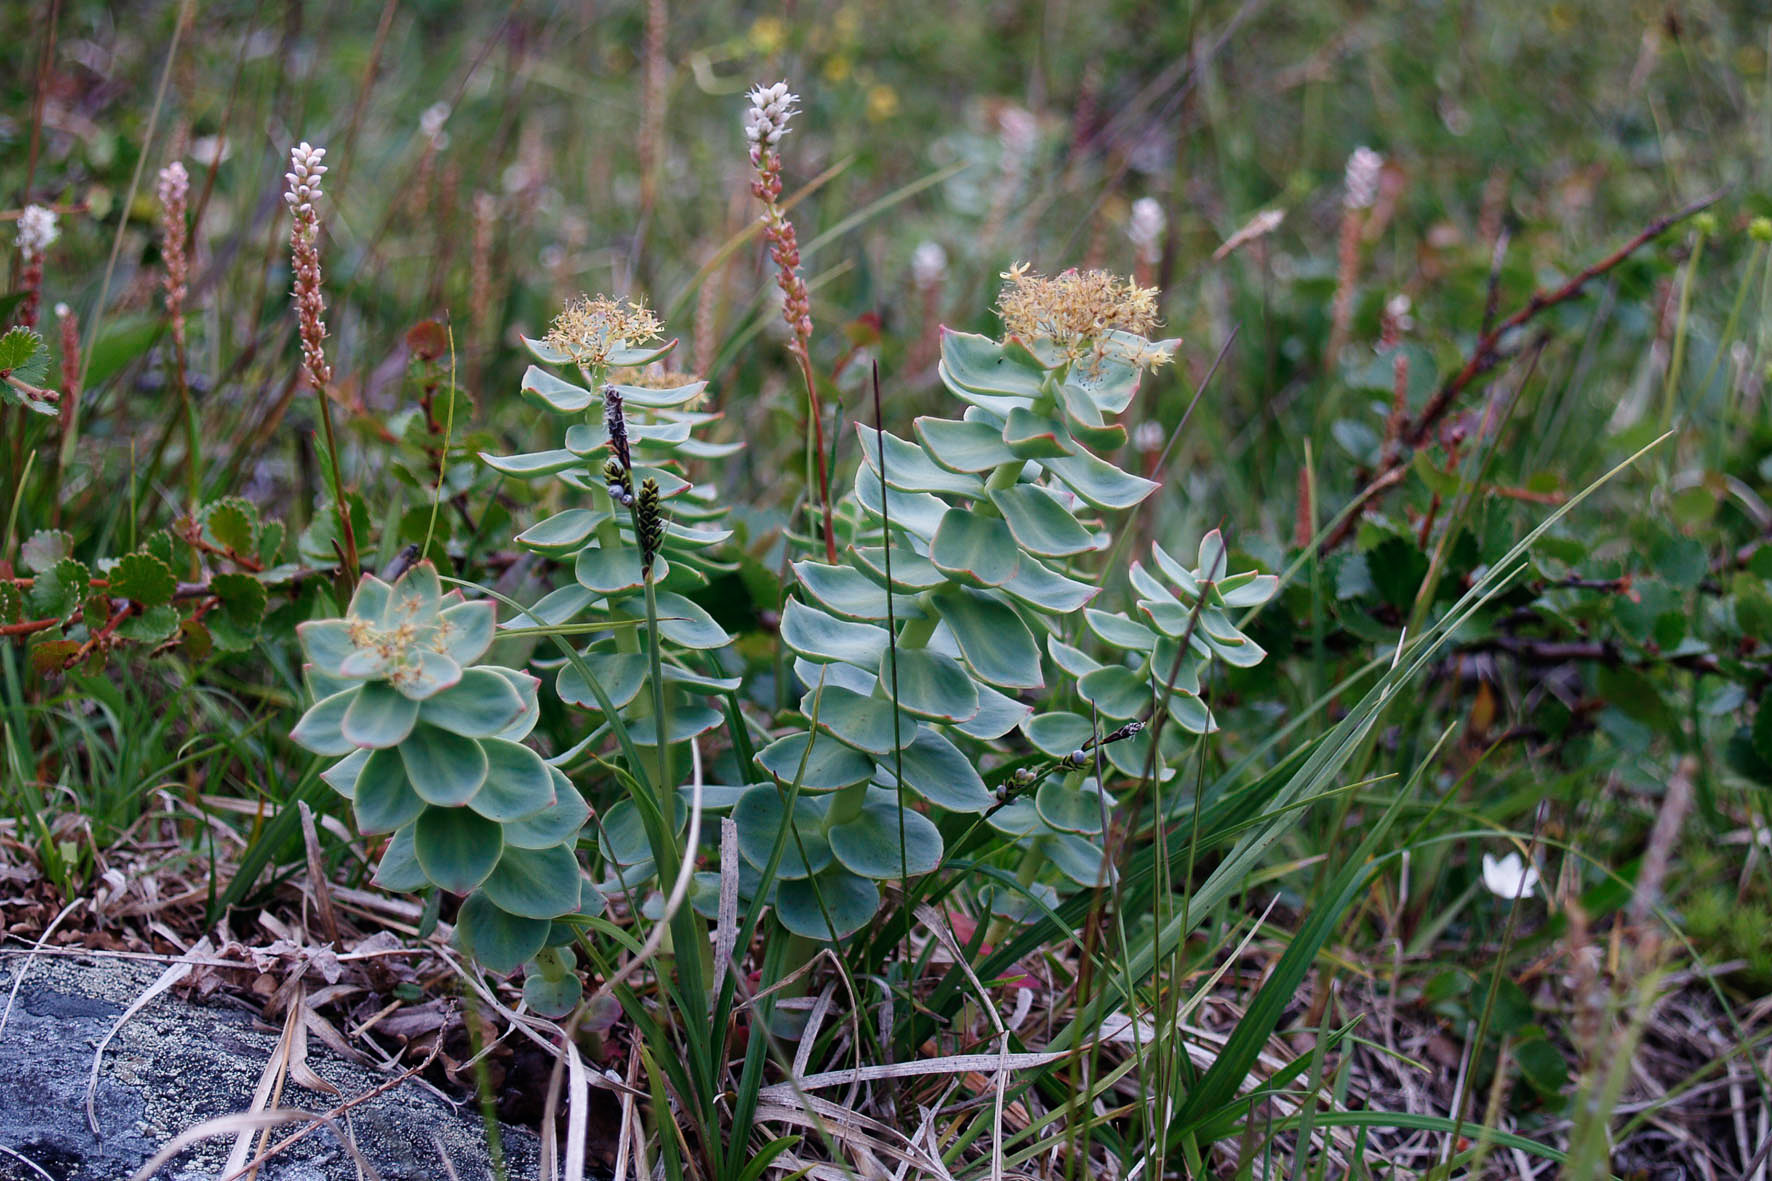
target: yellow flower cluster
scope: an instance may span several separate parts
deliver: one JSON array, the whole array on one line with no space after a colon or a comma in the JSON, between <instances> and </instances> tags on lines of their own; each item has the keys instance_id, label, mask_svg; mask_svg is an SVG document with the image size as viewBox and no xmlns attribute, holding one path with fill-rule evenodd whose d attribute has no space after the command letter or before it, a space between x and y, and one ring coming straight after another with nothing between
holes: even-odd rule
<instances>
[{"instance_id":1,"label":"yellow flower cluster","mask_svg":"<svg viewBox=\"0 0 1772 1181\"><path fill-rule=\"evenodd\" d=\"M1032 272L1027 263L1019 263L1001 275L1005 282L996 307L1009 335L1052 343L1070 359L1103 355L1104 335L1115 330L1145 339L1158 327L1155 288L1145 288L1102 270L1068 270L1050 278ZM1170 356L1161 348L1142 350L1135 363L1154 366L1165 363Z\"/></svg>"},{"instance_id":2,"label":"yellow flower cluster","mask_svg":"<svg viewBox=\"0 0 1772 1181\"><path fill-rule=\"evenodd\" d=\"M569 303L553 323L545 339L548 344L570 355L577 364L599 366L605 364L612 353L659 339L662 325L644 304L600 295L594 298L582 295Z\"/></svg>"}]
</instances>

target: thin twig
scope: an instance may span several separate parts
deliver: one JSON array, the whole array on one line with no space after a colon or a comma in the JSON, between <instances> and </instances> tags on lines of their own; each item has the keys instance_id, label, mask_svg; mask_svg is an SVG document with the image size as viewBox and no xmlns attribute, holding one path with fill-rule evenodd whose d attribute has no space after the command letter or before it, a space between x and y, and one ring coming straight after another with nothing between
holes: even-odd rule
<instances>
[{"instance_id":1,"label":"thin twig","mask_svg":"<svg viewBox=\"0 0 1772 1181\"><path fill-rule=\"evenodd\" d=\"M1348 541L1365 511L1405 478L1412 451L1423 445L1463 392L1510 354L1500 346L1508 335L1547 310L1576 298L1589 283L1615 269L1641 248L1674 225L1697 214L1720 200L1725 190L1718 190L1654 221L1618 249L1584 269L1557 288L1536 290L1526 303L1482 334L1461 368L1443 383L1414 420L1405 424L1400 431L1400 452L1355 498L1341 514L1340 523L1323 539L1318 551L1327 554Z\"/></svg>"}]
</instances>

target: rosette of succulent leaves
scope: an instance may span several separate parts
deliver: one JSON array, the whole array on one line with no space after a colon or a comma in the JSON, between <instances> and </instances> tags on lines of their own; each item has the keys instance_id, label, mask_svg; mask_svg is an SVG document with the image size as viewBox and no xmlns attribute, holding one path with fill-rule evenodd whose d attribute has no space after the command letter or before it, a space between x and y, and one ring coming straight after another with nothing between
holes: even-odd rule
<instances>
[{"instance_id":1,"label":"rosette of succulent leaves","mask_svg":"<svg viewBox=\"0 0 1772 1181\"><path fill-rule=\"evenodd\" d=\"M378 885L397 892L436 889L465 897L454 924L457 944L493 971L508 972L527 962L525 997L538 1012L561 1014L576 1004L582 986L559 949L576 935L565 915L601 913L604 901L580 868L575 845L590 810L574 786L523 742L539 718L537 678L515 669L476 665L495 637L496 609L489 601L464 601L461 591L442 592L434 566L420 561L392 584L364 575L342 619L313 620L297 626L313 703L291 733L297 742L317 754L338 758L321 777L351 802L358 826L365 834L392 834L374 876Z\"/></svg>"},{"instance_id":2,"label":"rosette of succulent leaves","mask_svg":"<svg viewBox=\"0 0 1772 1181\"><path fill-rule=\"evenodd\" d=\"M839 510L840 562L797 561L797 586L781 617L780 637L795 657L804 723L760 750L756 760L772 782L748 789L734 807L740 851L753 869L767 866L786 817L794 821L776 870L775 914L791 932L813 939L842 938L866 925L881 905L877 881L930 872L943 857L942 814L981 814L1022 849L1018 890L987 886L991 909L1012 916L1066 888L1095 887L1108 873L1100 842L1112 800L1100 780L1170 774L1183 739L1215 728L1200 691L1200 669L1210 659L1252 666L1265 652L1235 627L1230 611L1266 600L1278 580L1252 571L1229 575L1219 535L1208 535L1192 568L1154 545L1154 570L1132 564L1136 613L1094 607L1115 522L1158 487L1102 458L1126 444L1120 423L1146 370L1167 360L1172 344L1114 327L1078 334L1011 311L1007 297L1030 282L1062 285L1012 271L1004 302L1005 340L945 331L938 375L965 407L959 418L918 417L910 439L857 424L862 462ZM1038 754L1021 761L1003 806L978 769L1008 762L1017 728ZM1024 699L1071 706L1037 713ZM1145 727L1157 707L1173 724Z\"/></svg>"},{"instance_id":3,"label":"rosette of succulent leaves","mask_svg":"<svg viewBox=\"0 0 1772 1181\"><path fill-rule=\"evenodd\" d=\"M636 805L639 795L660 820L659 800L672 802L671 832L680 838L689 808L675 788L687 778L689 741L730 721L709 696L735 692L741 682L721 676L713 654L731 644L731 636L687 595L735 566L718 560L713 550L732 535L720 525L726 510L713 487L691 481L690 461L728 457L743 445L694 439L692 432L720 415L696 409L707 383L658 369L677 341L655 344L659 325L641 305L598 297L570 304L545 339L524 341L537 361L522 377L522 394L563 420L561 447L505 457L482 453L484 462L507 476L528 480L551 478L563 485L565 507L516 536L519 545L569 567L574 578L507 622L510 627L562 629L589 636L573 657L552 664L559 698L600 718L582 740L549 761L565 769L594 758L613 730L635 754L630 795L599 814L598 840L609 875L603 889L636 889L657 876L657 850ZM692 897L697 908L711 915L718 889L700 888ZM657 626L656 645L648 632L649 610ZM577 382L551 370L564 368Z\"/></svg>"}]
</instances>

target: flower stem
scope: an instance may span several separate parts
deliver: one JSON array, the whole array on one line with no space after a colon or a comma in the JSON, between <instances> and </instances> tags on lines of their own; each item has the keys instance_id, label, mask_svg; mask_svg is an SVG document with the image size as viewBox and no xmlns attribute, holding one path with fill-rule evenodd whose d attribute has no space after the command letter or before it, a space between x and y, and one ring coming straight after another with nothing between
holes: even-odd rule
<instances>
[{"instance_id":1,"label":"flower stem","mask_svg":"<svg viewBox=\"0 0 1772 1181\"><path fill-rule=\"evenodd\" d=\"M319 408L336 509L340 525L344 564L350 583L354 585L359 577L360 569L358 553L348 505L343 490L339 466L339 457L330 409L330 399L324 389L316 383L314 391Z\"/></svg>"},{"instance_id":2,"label":"flower stem","mask_svg":"<svg viewBox=\"0 0 1772 1181\"><path fill-rule=\"evenodd\" d=\"M823 530L827 561L833 565L837 563L832 503L829 486L824 439L822 428L822 411L816 388L816 384L810 360L803 343L797 341L792 351L799 366L808 395L808 405L812 436L811 443L815 452L819 491L823 515Z\"/></svg>"}]
</instances>

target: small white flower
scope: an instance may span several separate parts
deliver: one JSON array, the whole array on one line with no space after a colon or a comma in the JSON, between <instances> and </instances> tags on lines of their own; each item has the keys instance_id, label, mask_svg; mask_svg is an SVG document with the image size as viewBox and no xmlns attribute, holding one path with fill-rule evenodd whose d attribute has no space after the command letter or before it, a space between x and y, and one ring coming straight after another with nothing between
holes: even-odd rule
<instances>
[{"instance_id":1,"label":"small white flower","mask_svg":"<svg viewBox=\"0 0 1772 1181\"><path fill-rule=\"evenodd\" d=\"M798 111L798 96L788 90L788 84L784 80L769 86L758 86L746 95L751 105L744 115L743 127L746 140L757 147L774 147L787 130L789 121Z\"/></svg>"},{"instance_id":2,"label":"small white flower","mask_svg":"<svg viewBox=\"0 0 1772 1181\"><path fill-rule=\"evenodd\" d=\"M933 240L924 240L915 247L911 260L911 269L914 280L919 287L929 287L941 281L946 274L947 258L944 248Z\"/></svg>"},{"instance_id":3,"label":"small white flower","mask_svg":"<svg viewBox=\"0 0 1772 1181\"><path fill-rule=\"evenodd\" d=\"M1375 151L1363 145L1356 148L1347 161L1344 182L1344 200L1347 208L1360 209L1370 208L1376 200L1378 183L1384 163L1383 157Z\"/></svg>"},{"instance_id":4,"label":"small white flower","mask_svg":"<svg viewBox=\"0 0 1772 1181\"><path fill-rule=\"evenodd\" d=\"M1156 199L1147 196L1138 199L1132 205L1127 233L1142 261L1154 263L1160 260L1166 219L1162 206Z\"/></svg>"},{"instance_id":5,"label":"small white flower","mask_svg":"<svg viewBox=\"0 0 1772 1181\"><path fill-rule=\"evenodd\" d=\"M1413 328L1412 309L1412 301L1406 293L1396 293L1387 300L1384 310L1386 318L1394 325L1397 331L1405 332Z\"/></svg>"},{"instance_id":6,"label":"small white flower","mask_svg":"<svg viewBox=\"0 0 1772 1181\"><path fill-rule=\"evenodd\" d=\"M421 113L419 124L421 133L428 140L440 148L443 128L451 112L450 104L439 102L428 107Z\"/></svg>"},{"instance_id":7,"label":"small white flower","mask_svg":"<svg viewBox=\"0 0 1772 1181\"><path fill-rule=\"evenodd\" d=\"M16 243L22 255L28 260L41 259L48 249L59 237L56 214L48 207L33 204L26 207L18 219L16 234Z\"/></svg>"},{"instance_id":8,"label":"small white flower","mask_svg":"<svg viewBox=\"0 0 1772 1181\"><path fill-rule=\"evenodd\" d=\"M1164 445L1167 439L1166 432L1160 423L1148 420L1138 424L1133 431L1132 441L1138 450L1145 453L1153 453L1159 451Z\"/></svg>"},{"instance_id":9,"label":"small white flower","mask_svg":"<svg viewBox=\"0 0 1772 1181\"><path fill-rule=\"evenodd\" d=\"M1482 857L1482 873L1484 886L1499 898L1511 900L1533 896L1540 881L1539 871L1536 866L1525 862L1517 851L1511 851L1499 859L1485 852Z\"/></svg>"},{"instance_id":10,"label":"small white flower","mask_svg":"<svg viewBox=\"0 0 1772 1181\"><path fill-rule=\"evenodd\" d=\"M199 136L191 142L188 153L191 159L201 167L208 168L231 157L231 144L224 136Z\"/></svg>"},{"instance_id":11,"label":"small white flower","mask_svg":"<svg viewBox=\"0 0 1772 1181\"><path fill-rule=\"evenodd\" d=\"M1037 145L1039 128L1037 117L1027 110L1017 106L1008 106L1003 109L998 117L1001 140L1005 155L1017 162L1021 162L1031 155Z\"/></svg>"}]
</instances>

